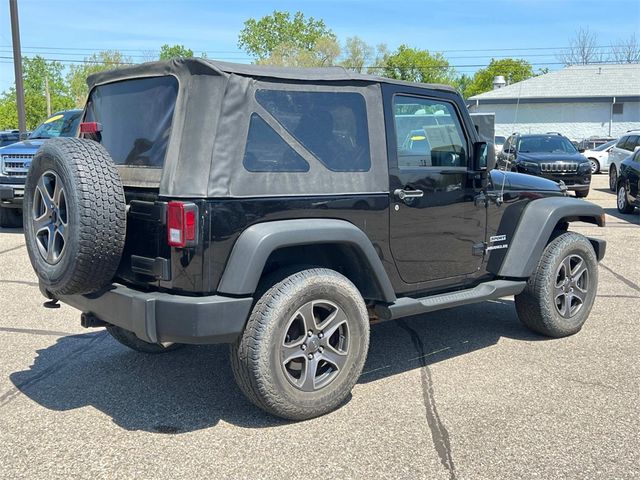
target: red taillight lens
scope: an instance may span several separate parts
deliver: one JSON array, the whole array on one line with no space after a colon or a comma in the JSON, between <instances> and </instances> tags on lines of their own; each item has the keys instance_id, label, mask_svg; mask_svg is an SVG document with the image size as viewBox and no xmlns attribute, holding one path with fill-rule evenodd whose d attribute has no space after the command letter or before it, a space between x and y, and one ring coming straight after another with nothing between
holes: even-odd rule
<instances>
[{"instance_id":1,"label":"red taillight lens","mask_svg":"<svg viewBox=\"0 0 640 480\"><path fill-rule=\"evenodd\" d=\"M169 245L175 247L182 248L195 245L197 238L197 206L194 204L175 201L168 202L167 213L167 240Z\"/></svg>"},{"instance_id":2,"label":"red taillight lens","mask_svg":"<svg viewBox=\"0 0 640 480\"><path fill-rule=\"evenodd\" d=\"M102 131L102 126L100 123L96 122L84 122L80 123L80 133L89 134L94 134L99 132Z\"/></svg>"}]
</instances>

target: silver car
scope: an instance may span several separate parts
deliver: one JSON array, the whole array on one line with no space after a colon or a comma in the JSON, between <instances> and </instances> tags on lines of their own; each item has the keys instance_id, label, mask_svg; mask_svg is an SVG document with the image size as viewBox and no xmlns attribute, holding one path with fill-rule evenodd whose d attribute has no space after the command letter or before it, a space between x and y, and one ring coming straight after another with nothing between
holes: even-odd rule
<instances>
[{"instance_id":1,"label":"silver car","mask_svg":"<svg viewBox=\"0 0 640 480\"><path fill-rule=\"evenodd\" d=\"M617 140L613 140L596 147L592 149L588 149L583 152L583 154L590 162L593 175L594 174L602 172L607 172L609 168L609 153L612 148L616 144Z\"/></svg>"},{"instance_id":2,"label":"silver car","mask_svg":"<svg viewBox=\"0 0 640 480\"><path fill-rule=\"evenodd\" d=\"M620 137L609 152L609 184L611 191L615 191L622 161L629 157L640 148L640 130L634 130L628 132Z\"/></svg>"}]
</instances>

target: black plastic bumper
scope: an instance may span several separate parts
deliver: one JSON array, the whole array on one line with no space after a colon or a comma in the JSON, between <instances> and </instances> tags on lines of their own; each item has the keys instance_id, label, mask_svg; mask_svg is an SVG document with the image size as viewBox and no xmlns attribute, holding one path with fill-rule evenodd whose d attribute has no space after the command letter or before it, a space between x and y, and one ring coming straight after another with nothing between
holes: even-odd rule
<instances>
[{"instance_id":1,"label":"black plastic bumper","mask_svg":"<svg viewBox=\"0 0 640 480\"><path fill-rule=\"evenodd\" d=\"M0 184L0 205L5 206L21 207L23 202L24 192L24 185L4 185Z\"/></svg>"},{"instance_id":2,"label":"black plastic bumper","mask_svg":"<svg viewBox=\"0 0 640 480\"><path fill-rule=\"evenodd\" d=\"M191 297L160 292L141 292L119 284L113 284L100 292L87 295L62 296L59 300L80 310L85 314L91 315L104 322L121 327L134 333L140 339L151 343L172 342L195 344L230 343L236 340L243 330L253 302L252 297L238 298L226 297L217 295L200 297Z\"/></svg>"}]
</instances>

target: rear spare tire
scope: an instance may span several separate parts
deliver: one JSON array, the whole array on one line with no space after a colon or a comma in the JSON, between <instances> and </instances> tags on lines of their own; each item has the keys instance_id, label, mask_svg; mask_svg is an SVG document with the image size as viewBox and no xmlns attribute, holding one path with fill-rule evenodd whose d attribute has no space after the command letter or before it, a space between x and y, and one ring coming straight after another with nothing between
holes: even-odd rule
<instances>
[{"instance_id":1,"label":"rear spare tire","mask_svg":"<svg viewBox=\"0 0 640 480\"><path fill-rule=\"evenodd\" d=\"M84 294L97 291L112 280L120 261L125 241L126 221L126 206L123 187L118 172L107 151L99 144L91 140L72 138L57 138L46 141L36 154L26 179L23 214L26 245L31 263L45 289L54 295Z\"/></svg>"}]
</instances>

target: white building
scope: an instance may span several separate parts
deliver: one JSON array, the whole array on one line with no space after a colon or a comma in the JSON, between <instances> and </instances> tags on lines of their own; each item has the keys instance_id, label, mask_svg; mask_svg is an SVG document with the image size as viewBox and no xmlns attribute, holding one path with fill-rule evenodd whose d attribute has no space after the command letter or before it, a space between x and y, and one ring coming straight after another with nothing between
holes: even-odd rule
<instances>
[{"instance_id":1,"label":"white building","mask_svg":"<svg viewBox=\"0 0 640 480\"><path fill-rule=\"evenodd\" d=\"M593 136L609 136L616 137L631 129L640 129L640 64L605 64L601 65L572 66L471 97L467 101L470 112L495 113L495 134L507 136L514 132L531 133L560 132L574 141Z\"/></svg>"}]
</instances>

